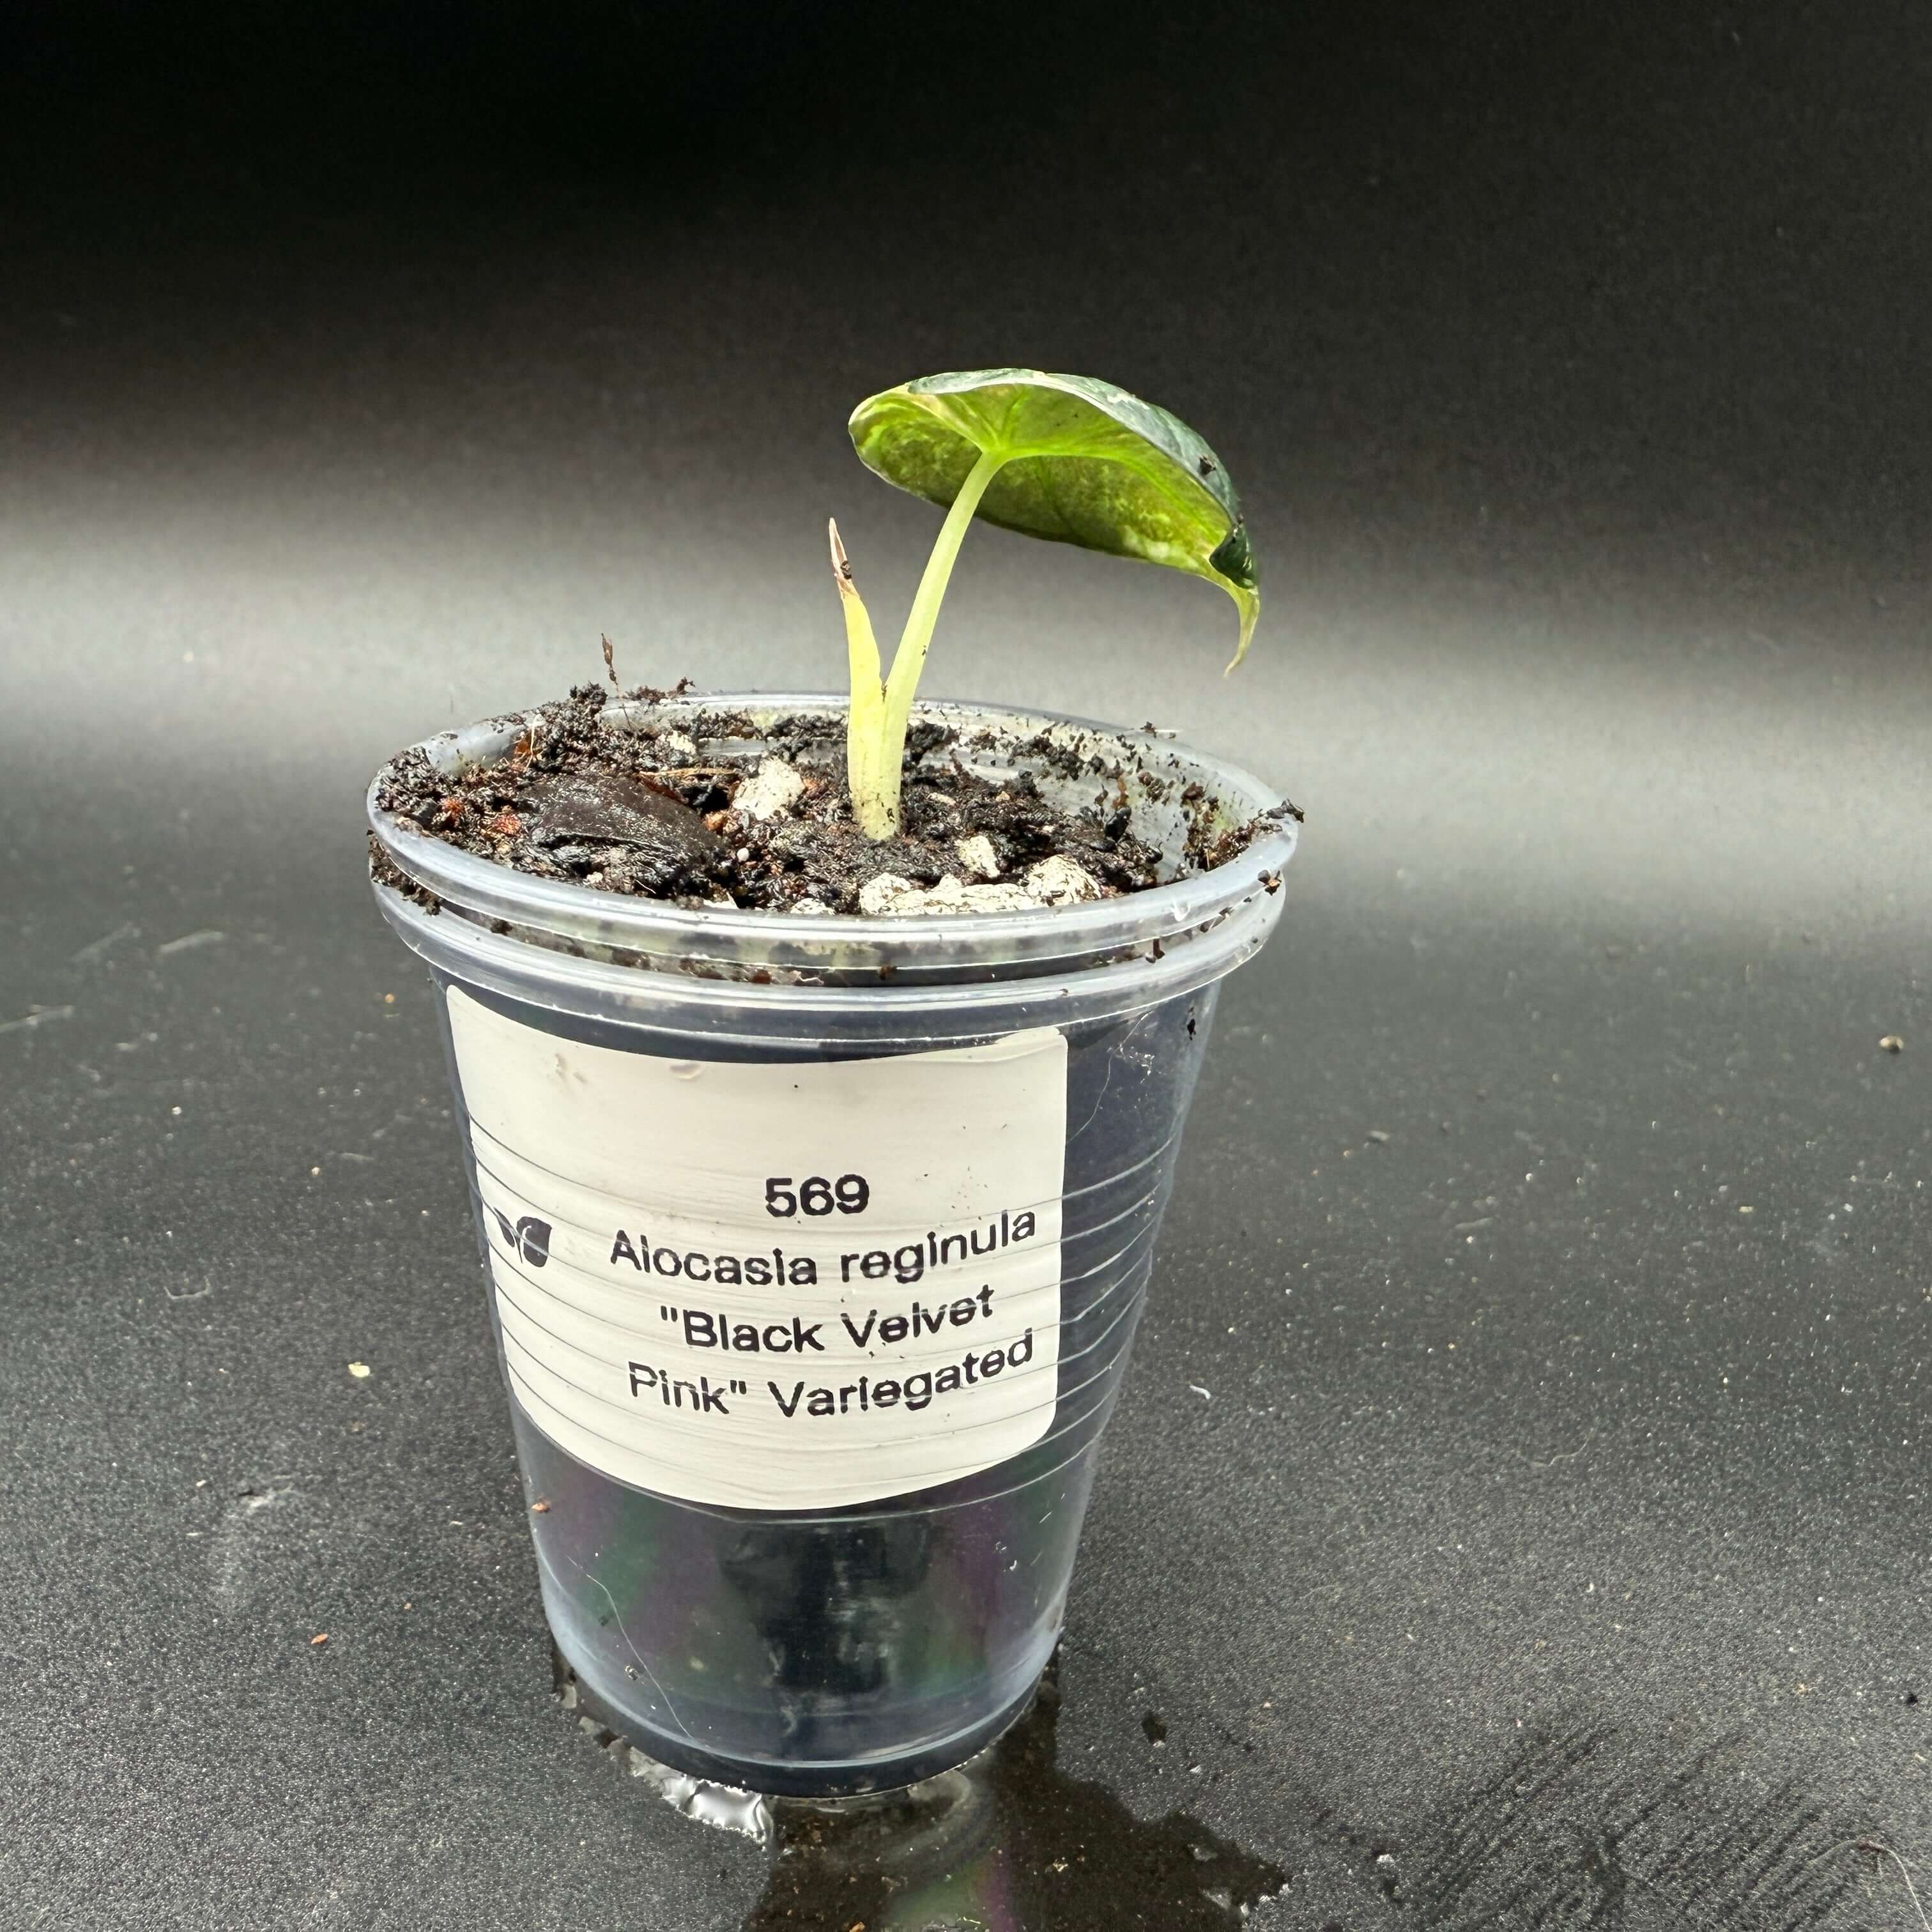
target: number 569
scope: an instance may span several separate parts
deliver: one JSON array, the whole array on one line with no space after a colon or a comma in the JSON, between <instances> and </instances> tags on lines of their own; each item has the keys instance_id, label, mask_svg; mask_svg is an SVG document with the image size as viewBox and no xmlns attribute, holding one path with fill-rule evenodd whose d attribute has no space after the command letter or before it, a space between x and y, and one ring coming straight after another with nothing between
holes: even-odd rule
<instances>
[{"instance_id":1,"label":"number 569","mask_svg":"<svg viewBox=\"0 0 1932 1932\"><path fill-rule=\"evenodd\" d=\"M823 1216L836 1211L847 1215L862 1213L869 1203L869 1186L866 1178L856 1174L847 1174L831 1182L822 1177L808 1177L795 1184L791 1177L771 1177L765 1181L764 1202L767 1213L774 1217L788 1218L802 1212L807 1216Z\"/></svg>"}]
</instances>

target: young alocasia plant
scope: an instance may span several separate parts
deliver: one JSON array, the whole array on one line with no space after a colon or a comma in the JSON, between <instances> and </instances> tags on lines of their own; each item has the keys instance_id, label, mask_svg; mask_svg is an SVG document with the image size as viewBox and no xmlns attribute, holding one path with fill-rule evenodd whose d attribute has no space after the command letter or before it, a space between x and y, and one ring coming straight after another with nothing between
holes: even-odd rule
<instances>
[{"instance_id":1,"label":"young alocasia plant","mask_svg":"<svg viewBox=\"0 0 1932 1932\"><path fill-rule=\"evenodd\" d=\"M947 514L928 560L887 675L835 523L830 545L847 628L852 697L848 733L848 773L855 815L868 836L886 838L899 830L902 766L910 711L950 572L973 516L1030 535L1167 566L1217 583L1234 598L1240 618L1234 668L1249 648L1259 608L1258 572L1234 488L1217 457L1195 432L1168 412L1097 379L1011 368L941 374L912 381L862 401L850 417L850 431L860 459L890 482L946 508Z\"/></svg>"}]
</instances>

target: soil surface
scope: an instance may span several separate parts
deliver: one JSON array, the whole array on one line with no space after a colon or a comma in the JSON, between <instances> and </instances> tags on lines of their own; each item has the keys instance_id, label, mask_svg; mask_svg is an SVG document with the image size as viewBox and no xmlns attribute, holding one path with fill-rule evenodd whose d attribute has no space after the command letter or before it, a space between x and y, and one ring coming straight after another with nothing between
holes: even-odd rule
<instances>
[{"instance_id":1,"label":"soil surface","mask_svg":"<svg viewBox=\"0 0 1932 1932\"><path fill-rule=\"evenodd\" d=\"M377 803L427 836L534 875L677 903L812 914L1002 910L1127 894L1229 862L1268 826L1267 818L1233 827L1217 821L1199 790L1097 752L1083 756L1043 736L1028 740L987 729L970 735L931 722L916 722L908 735L900 835L876 842L862 834L851 814L841 721L806 714L760 728L740 713L692 712L688 701L654 721L650 707L668 694L646 689L622 694L623 714L604 715L620 695L590 683L529 714L506 756L450 777L414 748L394 760L379 783ZM1130 830L1136 787L1151 797L1178 800L1187 820L1185 850L1165 856ZM1083 780L1084 807L1050 802L1030 767ZM376 877L408 890L412 885L371 840ZM996 778L968 768L968 759L1006 772Z\"/></svg>"}]
</instances>

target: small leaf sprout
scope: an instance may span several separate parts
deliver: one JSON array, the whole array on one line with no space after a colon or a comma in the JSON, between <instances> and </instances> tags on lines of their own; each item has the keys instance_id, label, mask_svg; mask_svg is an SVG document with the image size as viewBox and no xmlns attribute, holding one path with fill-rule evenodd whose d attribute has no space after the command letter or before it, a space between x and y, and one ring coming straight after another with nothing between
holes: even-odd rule
<instances>
[{"instance_id":1,"label":"small leaf sprout","mask_svg":"<svg viewBox=\"0 0 1932 1932\"><path fill-rule=\"evenodd\" d=\"M1219 584L1234 599L1240 616L1239 640L1230 670L1247 652L1259 610L1258 572L1236 496L1220 460L1194 431L1168 412L1098 380L1015 368L923 377L868 398L854 411L849 428L860 459L886 479L946 511L887 671L836 522L830 526L830 559L845 621L851 695L848 732L848 781L856 820L868 838L884 838L898 831L903 760L910 716L944 595L968 526L974 518L1035 536L1178 568Z\"/></svg>"}]
</instances>

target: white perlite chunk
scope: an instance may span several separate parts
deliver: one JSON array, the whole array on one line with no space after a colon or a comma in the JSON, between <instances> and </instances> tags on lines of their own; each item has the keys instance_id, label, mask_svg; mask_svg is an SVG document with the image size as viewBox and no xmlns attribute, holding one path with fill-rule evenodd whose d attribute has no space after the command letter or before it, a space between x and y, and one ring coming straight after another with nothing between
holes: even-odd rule
<instances>
[{"instance_id":1,"label":"white perlite chunk","mask_svg":"<svg viewBox=\"0 0 1932 1932\"><path fill-rule=\"evenodd\" d=\"M657 742L660 747L682 756L694 759L698 754L698 747L694 741L684 734L671 730L663 730L658 734Z\"/></svg>"},{"instance_id":2,"label":"white perlite chunk","mask_svg":"<svg viewBox=\"0 0 1932 1932\"><path fill-rule=\"evenodd\" d=\"M767 757L761 760L754 775L741 783L732 800L733 809L761 823L787 812L802 794L805 783L795 768L782 760Z\"/></svg>"},{"instance_id":3,"label":"white perlite chunk","mask_svg":"<svg viewBox=\"0 0 1932 1932\"><path fill-rule=\"evenodd\" d=\"M886 874L876 877L860 890L860 910L867 916L896 916L940 914L981 913L1037 909L1041 902L1018 884L966 884L950 873L929 890L898 875Z\"/></svg>"},{"instance_id":4,"label":"white perlite chunk","mask_svg":"<svg viewBox=\"0 0 1932 1932\"><path fill-rule=\"evenodd\" d=\"M982 881L997 879L1002 868L990 837L983 833L956 841L954 849L966 876Z\"/></svg>"},{"instance_id":5,"label":"white perlite chunk","mask_svg":"<svg viewBox=\"0 0 1932 1932\"><path fill-rule=\"evenodd\" d=\"M1024 884L1036 902L1052 904L1095 900L1102 896L1100 885L1082 866L1064 856L1055 855L1037 862L1024 874Z\"/></svg>"},{"instance_id":6,"label":"white perlite chunk","mask_svg":"<svg viewBox=\"0 0 1932 1932\"><path fill-rule=\"evenodd\" d=\"M868 917L1038 910L1051 905L1100 898L1101 889L1090 875L1072 861L1058 856L1036 862L1019 882L967 884L950 873L932 887L925 889L898 875L886 874L876 877L860 890L860 910Z\"/></svg>"},{"instance_id":7,"label":"white perlite chunk","mask_svg":"<svg viewBox=\"0 0 1932 1932\"><path fill-rule=\"evenodd\" d=\"M901 902L906 898L921 897L920 890L910 881L898 875L887 873L877 875L861 887L859 896L859 911L867 917L886 916L901 909Z\"/></svg>"}]
</instances>

